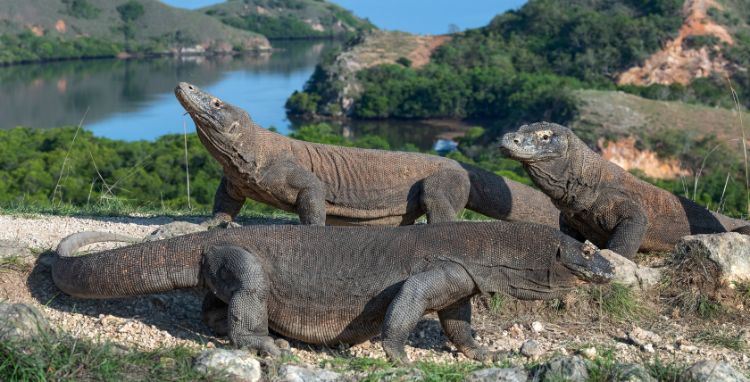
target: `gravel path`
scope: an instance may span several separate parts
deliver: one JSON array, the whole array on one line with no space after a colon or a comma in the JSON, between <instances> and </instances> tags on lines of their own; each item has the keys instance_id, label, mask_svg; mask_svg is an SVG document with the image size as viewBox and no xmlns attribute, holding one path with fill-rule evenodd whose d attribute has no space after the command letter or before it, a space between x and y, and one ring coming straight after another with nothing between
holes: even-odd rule
<instances>
[{"instance_id":1,"label":"gravel path","mask_svg":"<svg viewBox=\"0 0 750 382\"><path fill-rule=\"evenodd\" d=\"M732 323L675 319L656 313L638 322L640 326L658 334L660 338L649 347L634 345L627 335L634 330L633 324L626 321L617 322L599 321L596 312L579 312L575 307L556 311L542 302L528 303L507 299L500 315L490 314L485 307L487 301L475 303L474 325L477 341L494 349L518 351L526 340L534 340L539 344L537 354L529 357L577 353L594 346L600 349L612 349L617 359L623 362L656 358L687 363L701 359L726 360L741 370L748 371L750 340L743 321ZM86 338L96 341L110 341L125 348L152 349L167 346L183 345L196 348L229 346L226 339L214 337L200 319L202 293L196 289L127 299L105 300L79 300L61 293L52 283L48 266L38 260L31 269L23 270L0 269L0 301L22 302L38 306L49 319L53 327L76 338ZM17 241L41 253L55 247L63 237L73 233L92 230L114 232L139 237L149 234L162 225L176 220L164 217L111 217L0 216L0 239ZM444 337L435 316L427 316L411 336L407 350L411 359L440 361L465 359ZM316 363L326 358L338 356L357 356L384 357L379 341L375 339L353 347L327 348L292 341L292 352L305 362ZM745 339L746 345L743 350L732 350L699 342L695 336L704 331L719 332ZM513 358L514 362L525 362L526 358L519 355ZM179 218L186 221L196 222L196 218Z\"/></svg>"}]
</instances>

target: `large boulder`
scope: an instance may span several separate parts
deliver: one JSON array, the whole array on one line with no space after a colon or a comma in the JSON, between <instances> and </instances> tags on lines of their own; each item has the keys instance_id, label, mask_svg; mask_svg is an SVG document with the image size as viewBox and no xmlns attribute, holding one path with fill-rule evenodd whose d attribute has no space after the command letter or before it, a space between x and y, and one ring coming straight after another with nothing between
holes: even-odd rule
<instances>
[{"instance_id":1,"label":"large boulder","mask_svg":"<svg viewBox=\"0 0 750 382\"><path fill-rule=\"evenodd\" d=\"M661 270L659 269L640 266L632 261L612 251L604 249L600 252L612 265L614 272L614 277L611 281L625 285L638 287L642 289L647 289L658 284L661 278Z\"/></svg>"},{"instance_id":2,"label":"large boulder","mask_svg":"<svg viewBox=\"0 0 750 382\"><path fill-rule=\"evenodd\" d=\"M283 365L279 370L279 380L286 382L328 382L340 380L342 378L341 374L328 370L322 369L307 365Z\"/></svg>"},{"instance_id":3,"label":"large boulder","mask_svg":"<svg viewBox=\"0 0 750 382\"><path fill-rule=\"evenodd\" d=\"M0 260L5 260L7 261L12 260L21 264L32 264L35 258L35 256L32 250L23 244L9 240L0 240Z\"/></svg>"},{"instance_id":4,"label":"large boulder","mask_svg":"<svg viewBox=\"0 0 750 382\"><path fill-rule=\"evenodd\" d=\"M211 372L219 373L225 375L234 381L251 382L256 382L261 380L262 372L260 362L252 356L249 352L242 350L210 349L199 354L194 363L194 368L199 372L205 374Z\"/></svg>"},{"instance_id":5,"label":"large boulder","mask_svg":"<svg viewBox=\"0 0 750 382\"><path fill-rule=\"evenodd\" d=\"M741 373L737 371L728 364L724 362L716 361L705 360L697 362L683 373L682 380L690 381L711 382L748 382L748 379Z\"/></svg>"},{"instance_id":6,"label":"large boulder","mask_svg":"<svg viewBox=\"0 0 750 382\"><path fill-rule=\"evenodd\" d=\"M465 379L466 382L526 382L528 379L528 374L522 367L514 367L510 368L493 368L483 369L470 373Z\"/></svg>"},{"instance_id":7,"label":"large boulder","mask_svg":"<svg viewBox=\"0 0 750 382\"><path fill-rule=\"evenodd\" d=\"M23 340L28 340L50 332L50 327L48 321L36 308L28 305L19 303L15 304L0 303L0 341L6 342L13 342Z\"/></svg>"},{"instance_id":8,"label":"large boulder","mask_svg":"<svg viewBox=\"0 0 750 382\"><path fill-rule=\"evenodd\" d=\"M677 244L675 250L675 257L680 258L696 257L700 259L708 259L718 265L720 273L718 281L726 285L735 282L750 282L750 236L730 232L728 233L695 235L683 237Z\"/></svg>"},{"instance_id":9,"label":"large boulder","mask_svg":"<svg viewBox=\"0 0 750 382\"><path fill-rule=\"evenodd\" d=\"M587 365L581 357L577 356L559 356L536 368L533 374L533 382L557 381L584 382L588 380L589 376Z\"/></svg>"}]
</instances>

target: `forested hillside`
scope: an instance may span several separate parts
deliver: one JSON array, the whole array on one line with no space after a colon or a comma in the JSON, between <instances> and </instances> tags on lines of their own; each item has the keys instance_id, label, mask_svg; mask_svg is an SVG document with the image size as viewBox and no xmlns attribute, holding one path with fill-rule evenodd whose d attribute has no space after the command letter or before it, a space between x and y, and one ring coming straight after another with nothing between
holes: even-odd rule
<instances>
[{"instance_id":1,"label":"forested hillside","mask_svg":"<svg viewBox=\"0 0 750 382\"><path fill-rule=\"evenodd\" d=\"M330 110L341 110L353 118L486 118L500 124L516 125L523 121L546 119L564 123L576 116L578 105L570 91L577 89L620 89L654 99L677 100L729 107L733 105L727 78L737 91L741 102L750 105L750 76L747 69L750 64L750 11L741 1L679 0L532 0L519 9L499 15L487 26L455 35L451 40L435 50L428 65L415 69L408 60L361 70L356 77L360 91L350 104L330 105L342 101L335 93L351 84L336 83L334 58L323 64L308 84L305 92L292 97L288 105L291 114L326 114ZM686 64L694 78L688 83L663 81L639 85L617 84L622 73L641 64L679 37L681 51L700 56L702 51L721 64L721 71L713 72L699 65L695 69ZM683 37L684 23L691 21L697 9L707 14L707 19L726 26L726 33L732 36L731 44L718 38L714 29L704 30L693 28Z\"/></svg>"},{"instance_id":2,"label":"forested hillside","mask_svg":"<svg viewBox=\"0 0 750 382\"><path fill-rule=\"evenodd\" d=\"M194 53L209 51L227 52L270 48L267 39L259 34L230 27L202 13L171 7L156 0L5 0L0 3L0 64L68 58L89 57L111 57L123 53L163 53L180 51Z\"/></svg>"},{"instance_id":3,"label":"forested hillside","mask_svg":"<svg viewBox=\"0 0 750 382\"><path fill-rule=\"evenodd\" d=\"M220 20L226 24L234 27L259 33L271 39L300 39L341 37L375 28L369 21L357 17L347 10L326 0L230 0L202 9L201 11Z\"/></svg>"}]
</instances>

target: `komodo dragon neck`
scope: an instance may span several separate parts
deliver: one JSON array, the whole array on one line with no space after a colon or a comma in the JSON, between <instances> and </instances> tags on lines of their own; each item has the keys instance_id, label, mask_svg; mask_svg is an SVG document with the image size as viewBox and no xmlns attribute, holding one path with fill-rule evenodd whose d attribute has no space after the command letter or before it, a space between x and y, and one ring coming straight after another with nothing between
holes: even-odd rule
<instances>
[{"instance_id":1,"label":"komodo dragon neck","mask_svg":"<svg viewBox=\"0 0 750 382\"><path fill-rule=\"evenodd\" d=\"M529 173L534 183L548 195L559 209L578 211L590 208L598 197L599 191L603 185L603 167L606 165L597 154L592 151L580 141L576 139L571 141L565 156L547 160L524 163L524 167Z\"/></svg>"},{"instance_id":2,"label":"komodo dragon neck","mask_svg":"<svg viewBox=\"0 0 750 382\"><path fill-rule=\"evenodd\" d=\"M252 121L241 127L242 131L230 140L226 141L218 141L213 139L211 135L207 134L201 129L197 129L197 134L202 143L215 159L222 165L224 172L234 178L244 178L253 175L258 165L259 159L263 158L261 145L264 140L268 140L264 133L273 133L267 132Z\"/></svg>"}]
</instances>

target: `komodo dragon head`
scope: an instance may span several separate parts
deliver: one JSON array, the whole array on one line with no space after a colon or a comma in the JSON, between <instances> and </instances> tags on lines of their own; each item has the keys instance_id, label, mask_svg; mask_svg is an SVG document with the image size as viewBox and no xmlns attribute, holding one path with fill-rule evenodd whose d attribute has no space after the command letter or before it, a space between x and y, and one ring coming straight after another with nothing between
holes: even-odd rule
<instances>
[{"instance_id":1,"label":"komodo dragon head","mask_svg":"<svg viewBox=\"0 0 750 382\"><path fill-rule=\"evenodd\" d=\"M503 136L500 145L501 150L506 156L524 163L551 160L567 156L568 149L571 143L571 138L572 132L567 128L557 124L544 122L521 126L517 131L508 133Z\"/></svg>"},{"instance_id":2,"label":"komodo dragon head","mask_svg":"<svg viewBox=\"0 0 750 382\"><path fill-rule=\"evenodd\" d=\"M251 133L247 128L252 122L247 112L240 108L227 103L189 83L180 82L175 89L176 97L195 123L199 137L204 145L216 159L223 163L228 161L233 154L233 149L245 134Z\"/></svg>"}]
</instances>

